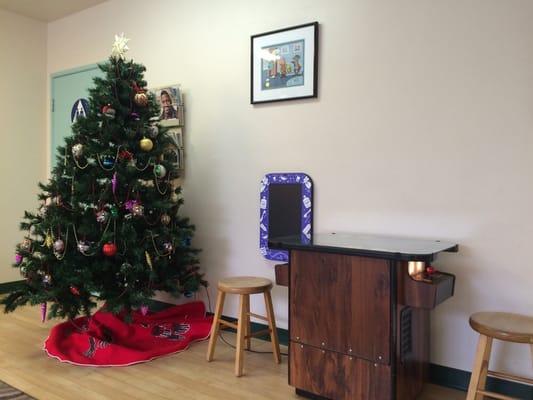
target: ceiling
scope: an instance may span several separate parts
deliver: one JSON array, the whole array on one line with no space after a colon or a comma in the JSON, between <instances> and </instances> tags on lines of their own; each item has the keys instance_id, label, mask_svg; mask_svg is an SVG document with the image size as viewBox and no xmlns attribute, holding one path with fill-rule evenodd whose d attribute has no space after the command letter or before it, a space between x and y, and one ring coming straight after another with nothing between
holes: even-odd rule
<instances>
[{"instance_id":1,"label":"ceiling","mask_svg":"<svg viewBox=\"0 0 533 400\"><path fill-rule=\"evenodd\" d=\"M62 18L69 15L91 7L108 0L0 0L0 9L6 10L32 18L47 22Z\"/></svg>"}]
</instances>

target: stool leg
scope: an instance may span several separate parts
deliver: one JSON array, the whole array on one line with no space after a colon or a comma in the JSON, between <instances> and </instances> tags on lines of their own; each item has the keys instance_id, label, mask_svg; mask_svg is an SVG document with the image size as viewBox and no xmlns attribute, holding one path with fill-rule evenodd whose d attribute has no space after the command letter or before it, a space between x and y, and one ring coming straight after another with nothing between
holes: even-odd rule
<instances>
[{"instance_id":1,"label":"stool leg","mask_svg":"<svg viewBox=\"0 0 533 400\"><path fill-rule=\"evenodd\" d=\"M486 384L489 366L490 357L492 348L493 338L491 337L487 337L487 342L485 348L484 354L484 358L479 380L478 389L486 389ZM485 397L482 395L478 394L475 400L483 400Z\"/></svg>"},{"instance_id":2,"label":"stool leg","mask_svg":"<svg viewBox=\"0 0 533 400\"><path fill-rule=\"evenodd\" d=\"M225 296L225 292L218 291L215 313L213 317L213 321L211 329L210 338L208 348L207 357L207 361L212 361L219 332L220 324L219 322L222 314L224 304Z\"/></svg>"},{"instance_id":3,"label":"stool leg","mask_svg":"<svg viewBox=\"0 0 533 400\"><path fill-rule=\"evenodd\" d=\"M478 345L473 368L466 400L482 400L484 395L478 395L477 390L484 390L486 382L492 344L492 338L484 335L480 334Z\"/></svg>"},{"instance_id":4,"label":"stool leg","mask_svg":"<svg viewBox=\"0 0 533 400\"><path fill-rule=\"evenodd\" d=\"M275 319L272 302L270 289L264 292L265 302L269 326L271 339L273 350L274 359L277 364L281 363L281 359L280 350Z\"/></svg>"},{"instance_id":5,"label":"stool leg","mask_svg":"<svg viewBox=\"0 0 533 400\"><path fill-rule=\"evenodd\" d=\"M240 301L238 318L237 327L238 325L237 334L236 356L235 367L235 374L238 378L243 375L243 349L244 345L246 314L245 310L246 308L246 302L245 295L240 295Z\"/></svg>"},{"instance_id":6,"label":"stool leg","mask_svg":"<svg viewBox=\"0 0 533 400\"><path fill-rule=\"evenodd\" d=\"M250 295L244 295L245 299L245 336L249 336L246 339L246 349L249 350L251 349L251 331L250 314L249 316L250 310Z\"/></svg>"}]
</instances>

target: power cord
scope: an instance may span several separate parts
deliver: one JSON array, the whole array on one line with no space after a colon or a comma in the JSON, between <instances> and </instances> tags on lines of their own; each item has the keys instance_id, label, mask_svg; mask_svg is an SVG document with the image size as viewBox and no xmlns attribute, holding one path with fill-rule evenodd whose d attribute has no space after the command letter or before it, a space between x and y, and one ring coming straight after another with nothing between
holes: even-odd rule
<instances>
[{"instance_id":1,"label":"power cord","mask_svg":"<svg viewBox=\"0 0 533 400\"><path fill-rule=\"evenodd\" d=\"M234 349L236 348L236 346L228 342L224 337L221 330L220 332L219 330L219 336L222 342L223 342L230 347ZM213 314L210 296L206 286L204 286L204 287L208 301L208 305L209 311L212 315ZM258 351L250 349L246 349L244 350L251 353L264 354L273 354L273 351ZM280 355L289 357L287 353L280 352Z\"/></svg>"}]
</instances>

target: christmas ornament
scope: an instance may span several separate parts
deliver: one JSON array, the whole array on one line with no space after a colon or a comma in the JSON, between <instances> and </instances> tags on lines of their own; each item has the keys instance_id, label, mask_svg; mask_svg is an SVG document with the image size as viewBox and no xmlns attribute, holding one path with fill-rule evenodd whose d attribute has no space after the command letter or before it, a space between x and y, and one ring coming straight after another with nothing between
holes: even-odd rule
<instances>
[{"instance_id":1,"label":"christmas ornament","mask_svg":"<svg viewBox=\"0 0 533 400\"><path fill-rule=\"evenodd\" d=\"M75 286L73 286L71 285L69 289L72 294L79 297L80 293L79 289Z\"/></svg>"},{"instance_id":2,"label":"christmas ornament","mask_svg":"<svg viewBox=\"0 0 533 400\"><path fill-rule=\"evenodd\" d=\"M190 298L193 297L193 292L189 291L185 291L184 294L184 295L186 298Z\"/></svg>"},{"instance_id":3,"label":"christmas ornament","mask_svg":"<svg viewBox=\"0 0 533 400\"><path fill-rule=\"evenodd\" d=\"M52 236L50 232L47 232L44 244L45 244L46 247L51 248L53 245L53 240Z\"/></svg>"},{"instance_id":4,"label":"christmas ornament","mask_svg":"<svg viewBox=\"0 0 533 400\"><path fill-rule=\"evenodd\" d=\"M131 212L132 211L134 206L139 205L140 205L140 202L137 200L129 200L125 202L124 206L126 210Z\"/></svg>"},{"instance_id":5,"label":"christmas ornament","mask_svg":"<svg viewBox=\"0 0 533 400\"><path fill-rule=\"evenodd\" d=\"M114 119L116 115L116 110L113 108L112 108L110 104L109 104L102 107L102 111L103 115L110 119Z\"/></svg>"},{"instance_id":6,"label":"christmas ornament","mask_svg":"<svg viewBox=\"0 0 533 400\"><path fill-rule=\"evenodd\" d=\"M134 121L140 121L140 117L138 113L134 112L133 112L130 114L130 118Z\"/></svg>"},{"instance_id":7,"label":"christmas ornament","mask_svg":"<svg viewBox=\"0 0 533 400\"><path fill-rule=\"evenodd\" d=\"M44 276L43 279L42 284L43 282L43 286L47 287L51 285L52 281L52 277L48 274Z\"/></svg>"},{"instance_id":8,"label":"christmas ornament","mask_svg":"<svg viewBox=\"0 0 533 400\"><path fill-rule=\"evenodd\" d=\"M165 225L168 225L171 221L171 217L167 214L166 213L161 216L161 223Z\"/></svg>"},{"instance_id":9,"label":"christmas ornament","mask_svg":"<svg viewBox=\"0 0 533 400\"><path fill-rule=\"evenodd\" d=\"M103 254L106 256L110 257L114 256L117 252L117 246L113 243L107 243L103 245Z\"/></svg>"},{"instance_id":10,"label":"christmas ornament","mask_svg":"<svg viewBox=\"0 0 533 400\"><path fill-rule=\"evenodd\" d=\"M61 252L64 250L65 246L65 245L63 241L64 240L58 239L54 242L53 247L54 251L57 252Z\"/></svg>"},{"instance_id":11,"label":"christmas ornament","mask_svg":"<svg viewBox=\"0 0 533 400\"><path fill-rule=\"evenodd\" d=\"M78 251L82 253L86 253L90 249L90 245L89 242L85 241L80 241L79 243L78 241L77 247Z\"/></svg>"},{"instance_id":12,"label":"christmas ornament","mask_svg":"<svg viewBox=\"0 0 533 400\"><path fill-rule=\"evenodd\" d=\"M46 319L47 309L47 303L41 303L40 307L41 315L41 322L44 323Z\"/></svg>"},{"instance_id":13,"label":"christmas ornament","mask_svg":"<svg viewBox=\"0 0 533 400\"><path fill-rule=\"evenodd\" d=\"M133 154L127 150L121 150L119 153L119 159L124 160L130 160L133 158Z\"/></svg>"},{"instance_id":14,"label":"christmas ornament","mask_svg":"<svg viewBox=\"0 0 533 400\"><path fill-rule=\"evenodd\" d=\"M109 218L109 214L108 212L104 210L101 210L96 213L96 218L97 222L101 223L105 223L108 219Z\"/></svg>"},{"instance_id":15,"label":"christmas ornament","mask_svg":"<svg viewBox=\"0 0 533 400\"><path fill-rule=\"evenodd\" d=\"M151 139L144 137L146 138L141 139L139 143L140 149L146 152L149 152L153 147L153 143Z\"/></svg>"},{"instance_id":16,"label":"christmas ornament","mask_svg":"<svg viewBox=\"0 0 533 400\"><path fill-rule=\"evenodd\" d=\"M47 197L45 201L45 206L49 207L50 206L52 205L52 197Z\"/></svg>"},{"instance_id":17,"label":"christmas ornament","mask_svg":"<svg viewBox=\"0 0 533 400\"><path fill-rule=\"evenodd\" d=\"M155 185L153 180L150 180L138 179L138 182L141 186L146 187L154 187Z\"/></svg>"},{"instance_id":18,"label":"christmas ornament","mask_svg":"<svg viewBox=\"0 0 533 400\"><path fill-rule=\"evenodd\" d=\"M151 138L155 138L158 136L159 132L159 128L155 125L150 125L148 128L148 134Z\"/></svg>"},{"instance_id":19,"label":"christmas ornament","mask_svg":"<svg viewBox=\"0 0 533 400\"><path fill-rule=\"evenodd\" d=\"M126 274L130 272L133 268L131 264L126 262L122 264L120 269L121 273Z\"/></svg>"},{"instance_id":20,"label":"christmas ornament","mask_svg":"<svg viewBox=\"0 0 533 400\"><path fill-rule=\"evenodd\" d=\"M133 101L139 106L143 107L147 105L148 103L148 97L146 94L146 90L140 88L137 84L137 82L133 82L133 89L135 92L135 96L133 97Z\"/></svg>"},{"instance_id":21,"label":"christmas ornament","mask_svg":"<svg viewBox=\"0 0 533 400\"><path fill-rule=\"evenodd\" d=\"M140 308L140 311L143 316L146 316L147 315L149 310L148 306L144 305L143 304Z\"/></svg>"},{"instance_id":22,"label":"christmas ornament","mask_svg":"<svg viewBox=\"0 0 533 400\"><path fill-rule=\"evenodd\" d=\"M72 154L75 158L79 158L83 155L84 151L84 146L81 144L79 143L72 146Z\"/></svg>"},{"instance_id":23,"label":"christmas ornament","mask_svg":"<svg viewBox=\"0 0 533 400\"><path fill-rule=\"evenodd\" d=\"M110 208L110 213L113 218L116 218L118 215L118 208L114 205L113 204Z\"/></svg>"},{"instance_id":24,"label":"christmas ornament","mask_svg":"<svg viewBox=\"0 0 533 400\"><path fill-rule=\"evenodd\" d=\"M155 174L157 178L161 179L162 178L166 175L166 169L163 165L159 164L158 164L154 166L154 174Z\"/></svg>"},{"instance_id":25,"label":"christmas ornament","mask_svg":"<svg viewBox=\"0 0 533 400\"><path fill-rule=\"evenodd\" d=\"M120 36L116 35L115 36L115 41L112 47L111 56L113 58L118 61L119 60L124 60L126 52L129 50L127 43L130 39L126 38L122 32Z\"/></svg>"},{"instance_id":26,"label":"christmas ornament","mask_svg":"<svg viewBox=\"0 0 533 400\"><path fill-rule=\"evenodd\" d=\"M136 93L134 97L134 101L138 106L145 107L148 103L148 97L145 92L144 90L140 90L140 91Z\"/></svg>"},{"instance_id":27,"label":"christmas ornament","mask_svg":"<svg viewBox=\"0 0 533 400\"><path fill-rule=\"evenodd\" d=\"M172 202L177 203L179 201L179 197L177 193L175 193L175 192L171 194L170 199Z\"/></svg>"},{"instance_id":28,"label":"christmas ornament","mask_svg":"<svg viewBox=\"0 0 533 400\"><path fill-rule=\"evenodd\" d=\"M113 167L115 162L115 160L113 156L105 155L106 156L101 156L101 162L103 167L109 169Z\"/></svg>"},{"instance_id":29,"label":"christmas ornament","mask_svg":"<svg viewBox=\"0 0 533 400\"><path fill-rule=\"evenodd\" d=\"M23 256L21 254L17 253L15 255L15 264L19 265L20 264L21 264L23 260Z\"/></svg>"},{"instance_id":30,"label":"christmas ornament","mask_svg":"<svg viewBox=\"0 0 533 400\"><path fill-rule=\"evenodd\" d=\"M27 275L27 268L25 266L21 266L20 268L20 272L21 276L26 277Z\"/></svg>"},{"instance_id":31,"label":"christmas ornament","mask_svg":"<svg viewBox=\"0 0 533 400\"><path fill-rule=\"evenodd\" d=\"M52 198L53 205L54 204L58 206L61 206L62 202L62 199L60 195L58 195Z\"/></svg>"},{"instance_id":32,"label":"christmas ornament","mask_svg":"<svg viewBox=\"0 0 533 400\"><path fill-rule=\"evenodd\" d=\"M151 270L153 269L152 260L150 255L147 250L146 252L145 250L145 255L146 261Z\"/></svg>"},{"instance_id":33,"label":"christmas ornament","mask_svg":"<svg viewBox=\"0 0 533 400\"><path fill-rule=\"evenodd\" d=\"M32 242L31 239L25 238L21 244L20 246L22 250L30 252L32 246Z\"/></svg>"},{"instance_id":34,"label":"christmas ornament","mask_svg":"<svg viewBox=\"0 0 533 400\"><path fill-rule=\"evenodd\" d=\"M117 175L115 171L114 173L111 181L112 183L112 190L113 194L115 194L117 185Z\"/></svg>"},{"instance_id":35,"label":"christmas ornament","mask_svg":"<svg viewBox=\"0 0 533 400\"><path fill-rule=\"evenodd\" d=\"M172 252L173 248L173 247L172 243L169 242L165 242L163 245L164 250L168 253Z\"/></svg>"},{"instance_id":36,"label":"christmas ornament","mask_svg":"<svg viewBox=\"0 0 533 400\"><path fill-rule=\"evenodd\" d=\"M143 206L140 204L135 204L132 208L132 210L131 211L134 216L143 216L144 214L144 206Z\"/></svg>"}]
</instances>

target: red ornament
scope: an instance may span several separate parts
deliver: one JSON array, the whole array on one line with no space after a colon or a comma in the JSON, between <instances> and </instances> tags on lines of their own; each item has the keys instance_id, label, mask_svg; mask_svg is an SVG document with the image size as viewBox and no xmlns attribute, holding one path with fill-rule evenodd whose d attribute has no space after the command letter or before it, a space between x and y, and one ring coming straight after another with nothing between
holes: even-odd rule
<instances>
[{"instance_id":1,"label":"red ornament","mask_svg":"<svg viewBox=\"0 0 533 400\"><path fill-rule=\"evenodd\" d=\"M107 243L103 245L103 254L106 256L110 257L114 256L117 252L117 246L113 243Z\"/></svg>"},{"instance_id":2,"label":"red ornament","mask_svg":"<svg viewBox=\"0 0 533 400\"><path fill-rule=\"evenodd\" d=\"M121 150L119 153L119 158L123 160L131 160L133 157L133 153L127 150Z\"/></svg>"},{"instance_id":3,"label":"red ornament","mask_svg":"<svg viewBox=\"0 0 533 400\"><path fill-rule=\"evenodd\" d=\"M73 295L78 296L80 295L79 289L78 288L74 286L70 286L70 291Z\"/></svg>"}]
</instances>

